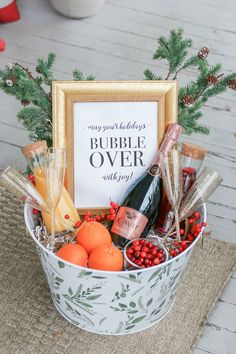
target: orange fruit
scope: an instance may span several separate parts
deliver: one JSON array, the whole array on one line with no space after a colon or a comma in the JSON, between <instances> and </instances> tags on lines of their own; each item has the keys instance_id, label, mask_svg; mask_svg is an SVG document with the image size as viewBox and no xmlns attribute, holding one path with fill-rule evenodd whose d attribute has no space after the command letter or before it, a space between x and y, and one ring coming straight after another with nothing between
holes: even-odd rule
<instances>
[{"instance_id":1,"label":"orange fruit","mask_svg":"<svg viewBox=\"0 0 236 354\"><path fill-rule=\"evenodd\" d=\"M116 247L112 245L106 245L106 244L98 247L93 250L90 255L88 261L88 267L93 269L109 271L121 271L123 268L123 255L120 250Z\"/></svg>"},{"instance_id":2,"label":"orange fruit","mask_svg":"<svg viewBox=\"0 0 236 354\"><path fill-rule=\"evenodd\" d=\"M98 222L87 222L87 223L83 225L77 234L76 241L79 244L84 247L88 254L90 254L93 250L101 245L111 245L112 241L111 237L109 232L105 226Z\"/></svg>"},{"instance_id":3,"label":"orange fruit","mask_svg":"<svg viewBox=\"0 0 236 354\"><path fill-rule=\"evenodd\" d=\"M84 248L80 245L76 244L67 244L63 246L56 252L56 255L62 259L74 264L82 266L86 266L87 265L88 255Z\"/></svg>"}]
</instances>

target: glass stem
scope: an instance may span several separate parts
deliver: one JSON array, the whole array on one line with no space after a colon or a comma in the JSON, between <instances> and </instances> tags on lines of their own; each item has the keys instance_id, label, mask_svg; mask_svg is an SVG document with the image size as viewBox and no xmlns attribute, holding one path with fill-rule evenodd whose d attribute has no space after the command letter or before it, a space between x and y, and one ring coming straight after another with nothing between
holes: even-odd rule
<instances>
[{"instance_id":1,"label":"glass stem","mask_svg":"<svg viewBox=\"0 0 236 354\"><path fill-rule=\"evenodd\" d=\"M174 224L172 226L163 238L164 243L165 242L172 232L173 231L174 231L176 224L175 226L175 221Z\"/></svg>"},{"instance_id":2,"label":"glass stem","mask_svg":"<svg viewBox=\"0 0 236 354\"><path fill-rule=\"evenodd\" d=\"M51 213L51 232L52 244L54 244L55 228L55 211L54 209Z\"/></svg>"},{"instance_id":3,"label":"glass stem","mask_svg":"<svg viewBox=\"0 0 236 354\"><path fill-rule=\"evenodd\" d=\"M180 231L179 218L178 209L174 209L175 217L176 230L177 236L178 241L180 241Z\"/></svg>"}]
</instances>

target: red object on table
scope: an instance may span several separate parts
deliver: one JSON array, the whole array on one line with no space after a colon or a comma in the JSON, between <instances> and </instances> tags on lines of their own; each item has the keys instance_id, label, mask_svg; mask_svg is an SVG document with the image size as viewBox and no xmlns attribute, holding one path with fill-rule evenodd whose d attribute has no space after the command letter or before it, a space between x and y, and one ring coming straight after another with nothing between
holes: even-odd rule
<instances>
[{"instance_id":1,"label":"red object on table","mask_svg":"<svg viewBox=\"0 0 236 354\"><path fill-rule=\"evenodd\" d=\"M20 14L17 5L16 0L2 0L0 3L0 23L14 22L20 19Z\"/></svg>"},{"instance_id":2,"label":"red object on table","mask_svg":"<svg viewBox=\"0 0 236 354\"><path fill-rule=\"evenodd\" d=\"M6 46L6 44L4 40L2 39L0 39L0 52L5 50Z\"/></svg>"}]
</instances>

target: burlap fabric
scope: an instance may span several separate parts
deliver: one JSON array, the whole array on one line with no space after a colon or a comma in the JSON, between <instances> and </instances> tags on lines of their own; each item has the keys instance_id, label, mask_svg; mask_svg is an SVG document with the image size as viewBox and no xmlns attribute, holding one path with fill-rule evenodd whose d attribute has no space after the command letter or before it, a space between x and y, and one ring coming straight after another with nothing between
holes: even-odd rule
<instances>
[{"instance_id":1,"label":"burlap fabric","mask_svg":"<svg viewBox=\"0 0 236 354\"><path fill-rule=\"evenodd\" d=\"M26 235L22 207L17 200L0 188L0 221L1 225L0 240L0 353L7 354L19 353L24 354L60 354L106 354L115 353L130 354L134 353L151 354L189 354L201 333L205 322L220 293L227 281L236 263L236 246L234 245L210 239L205 240L203 250L197 246L182 280L174 306L166 318L152 328L137 334L118 337L109 337L93 334L76 328L61 317L54 307L51 301L48 287L36 253L33 241Z\"/></svg>"}]
</instances>

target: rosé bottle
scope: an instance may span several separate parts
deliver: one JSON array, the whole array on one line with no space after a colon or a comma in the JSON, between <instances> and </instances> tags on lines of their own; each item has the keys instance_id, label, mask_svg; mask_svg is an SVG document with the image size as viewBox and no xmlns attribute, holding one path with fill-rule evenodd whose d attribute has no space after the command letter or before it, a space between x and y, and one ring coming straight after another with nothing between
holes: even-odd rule
<instances>
[{"instance_id":1,"label":"ros\u00e9 bottle","mask_svg":"<svg viewBox=\"0 0 236 354\"><path fill-rule=\"evenodd\" d=\"M122 247L129 240L135 239L141 236L145 237L154 223L159 210L162 197L162 184L161 171L159 166L160 162L160 153L170 151L176 143L182 132L182 127L176 123L173 123L168 126L163 140L157 153L147 171L135 181L133 185L129 188L117 214L111 229L113 241L114 242Z\"/></svg>"}]
</instances>

